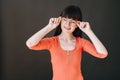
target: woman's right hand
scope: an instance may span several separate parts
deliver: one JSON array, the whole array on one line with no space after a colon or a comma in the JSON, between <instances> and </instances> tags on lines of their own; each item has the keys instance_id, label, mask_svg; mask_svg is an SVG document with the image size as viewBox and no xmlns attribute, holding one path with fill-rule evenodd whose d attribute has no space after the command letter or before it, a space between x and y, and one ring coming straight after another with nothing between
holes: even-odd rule
<instances>
[{"instance_id":1,"label":"woman's right hand","mask_svg":"<svg viewBox=\"0 0 120 80\"><path fill-rule=\"evenodd\" d=\"M57 17L59 18L50 18L48 26L53 29L54 29L59 25L61 21L61 17Z\"/></svg>"}]
</instances>

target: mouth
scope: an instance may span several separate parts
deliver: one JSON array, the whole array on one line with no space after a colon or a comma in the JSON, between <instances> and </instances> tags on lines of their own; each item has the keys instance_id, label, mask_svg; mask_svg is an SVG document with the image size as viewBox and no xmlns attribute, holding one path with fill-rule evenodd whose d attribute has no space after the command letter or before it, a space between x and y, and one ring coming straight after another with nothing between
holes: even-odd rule
<instances>
[{"instance_id":1,"label":"mouth","mask_svg":"<svg viewBox=\"0 0 120 80\"><path fill-rule=\"evenodd\" d=\"M71 28L64 27L65 30L71 30Z\"/></svg>"}]
</instances>

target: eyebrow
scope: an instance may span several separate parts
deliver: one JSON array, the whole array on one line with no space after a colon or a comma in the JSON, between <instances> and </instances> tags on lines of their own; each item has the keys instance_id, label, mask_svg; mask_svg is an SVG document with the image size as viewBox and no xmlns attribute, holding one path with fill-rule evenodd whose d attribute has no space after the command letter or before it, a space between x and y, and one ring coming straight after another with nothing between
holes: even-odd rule
<instances>
[{"instance_id":1,"label":"eyebrow","mask_svg":"<svg viewBox=\"0 0 120 80\"><path fill-rule=\"evenodd\" d=\"M76 22L76 21L72 19L68 19L69 21ZM66 19L67 21L67 19L63 17L63 19Z\"/></svg>"}]
</instances>

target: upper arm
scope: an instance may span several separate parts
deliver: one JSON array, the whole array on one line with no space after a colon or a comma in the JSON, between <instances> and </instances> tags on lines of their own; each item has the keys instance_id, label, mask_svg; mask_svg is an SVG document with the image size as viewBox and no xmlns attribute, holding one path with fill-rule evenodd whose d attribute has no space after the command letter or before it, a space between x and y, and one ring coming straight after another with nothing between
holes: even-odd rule
<instances>
[{"instance_id":1,"label":"upper arm","mask_svg":"<svg viewBox=\"0 0 120 80\"><path fill-rule=\"evenodd\" d=\"M34 46L30 47L30 49L35 50L45 50L45 49L49 50L52 43L52 39L50 38L44 38L40 40L39 43Z\"/></svg>"},{"instance_id":2,"label":"upper arm","mask_svg":"<svg viewBox=\"0 0 120 80\"><path fill-rule=\"evenodd\" d=\"M106 54L98 53L96 49L93 44L89 41L87 40L83 40L83 50L96 57L101 58L105 58L107 55Z\"/></svg>"}]
</instances>

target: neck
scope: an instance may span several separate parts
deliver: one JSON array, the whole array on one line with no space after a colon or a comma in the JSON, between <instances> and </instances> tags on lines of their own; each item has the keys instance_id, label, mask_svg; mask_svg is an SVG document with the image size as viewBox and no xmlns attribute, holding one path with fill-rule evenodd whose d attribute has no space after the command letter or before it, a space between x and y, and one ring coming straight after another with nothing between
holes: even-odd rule
<instances>
[{"instance_id":1,"label":"neck","mask_svg":"<svg viewBox=\"0 0 120 80\"><path fill-rule=\"evenodd\" d=\"M74 38L73 34L66 34L62 33L58 36L61 38L65 40L73 40L75 37Z\"/></svg>"}]
</instances>

